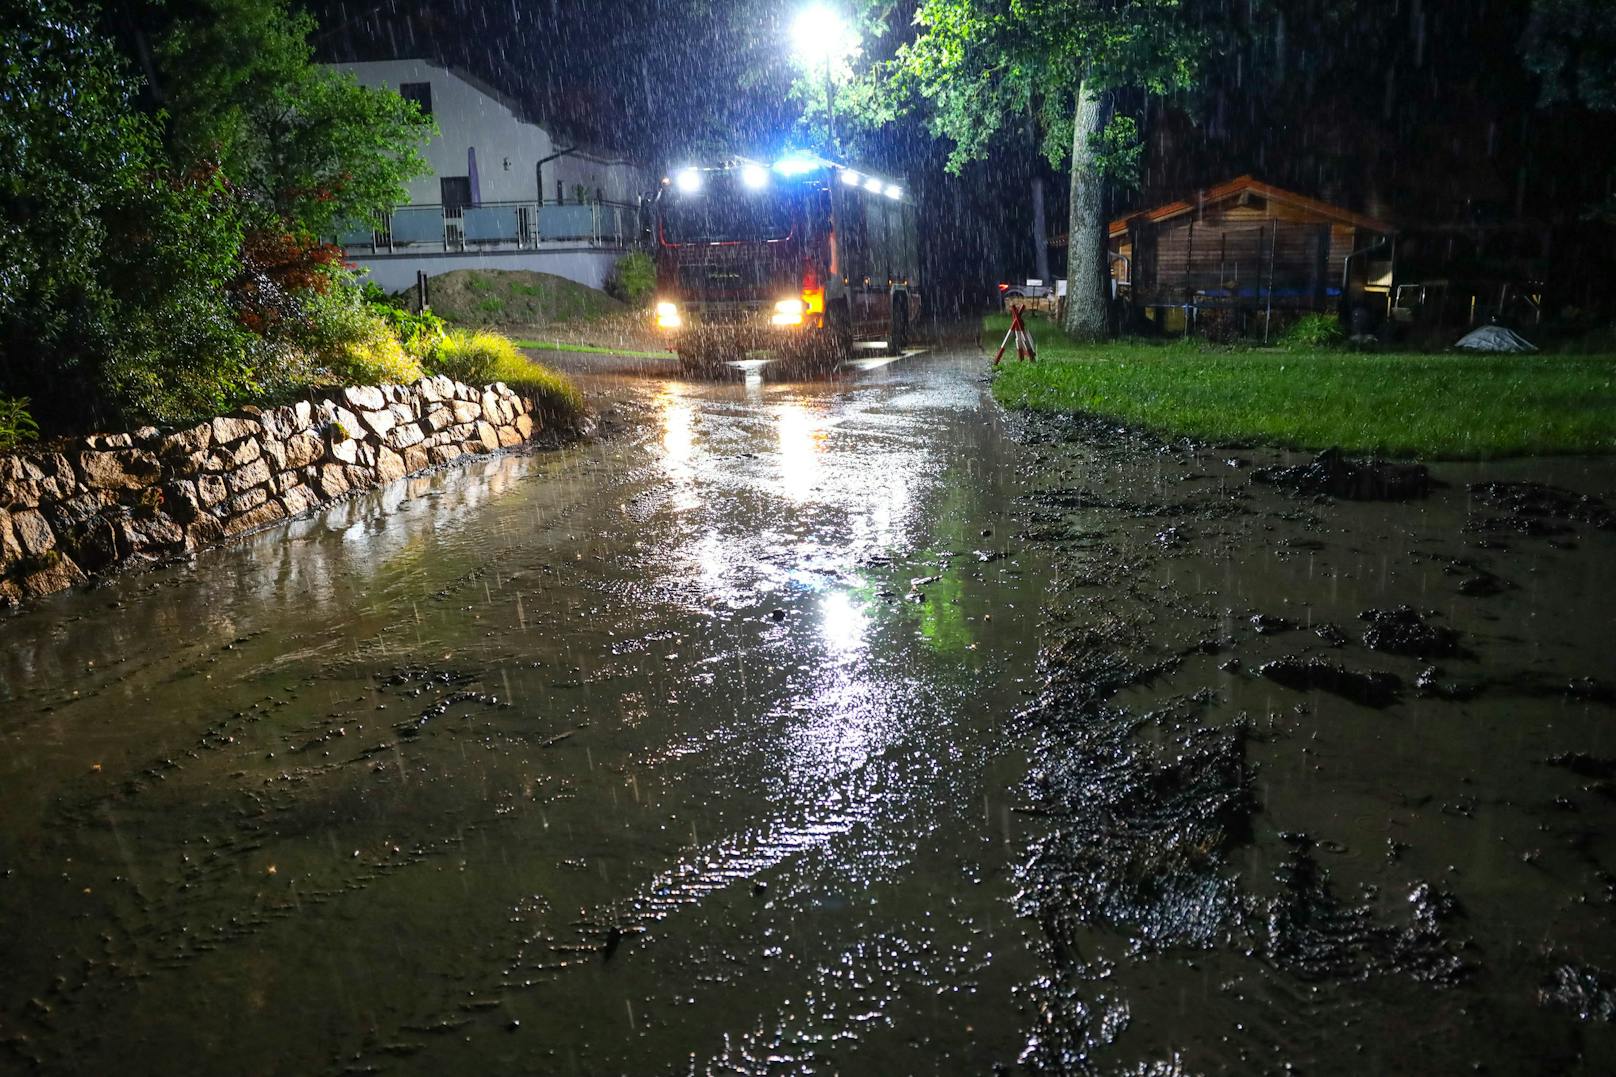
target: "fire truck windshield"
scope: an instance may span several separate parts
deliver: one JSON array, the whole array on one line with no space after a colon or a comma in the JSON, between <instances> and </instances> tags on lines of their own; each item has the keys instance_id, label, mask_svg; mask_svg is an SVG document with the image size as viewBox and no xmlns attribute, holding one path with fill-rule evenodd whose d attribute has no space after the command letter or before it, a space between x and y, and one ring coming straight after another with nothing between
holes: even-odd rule
<instances>
[{"instance_id":1,"label":"fire truck windshield","mask_svg":"<svg viewBox=\"0 0 1616 1077\"><path fill-rule=\"evenodd\" d=\"M661 234L664 242L671 244L726 242L754 242L786 238L791 234L794 196L778 188L748 189L723 174L710 175L700 189L694 192L667 191L660 199Z\"/></svg>"}]
</instances>

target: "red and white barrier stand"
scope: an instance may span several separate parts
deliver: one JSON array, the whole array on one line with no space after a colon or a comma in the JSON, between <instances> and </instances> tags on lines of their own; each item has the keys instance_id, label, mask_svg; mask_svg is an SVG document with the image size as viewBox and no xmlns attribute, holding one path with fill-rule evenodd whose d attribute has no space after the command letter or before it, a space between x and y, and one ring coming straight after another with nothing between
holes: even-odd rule
<instances>
[{"instance_id":1,"label":"red and white barrier stand","mask_svg":"<svg viewBox=\"0 0 1616 1077\"><path fill-rule=\"evenodd\" d=\"M1015 305L1010 308L1012 315L1011 325L993 360L993 366L998 366L1011 339L1015 339L1017 359L1027 361L1036 361L1036 351L1033 339L1023 319L1025 305Z\"/></svg>"}]
</instances>

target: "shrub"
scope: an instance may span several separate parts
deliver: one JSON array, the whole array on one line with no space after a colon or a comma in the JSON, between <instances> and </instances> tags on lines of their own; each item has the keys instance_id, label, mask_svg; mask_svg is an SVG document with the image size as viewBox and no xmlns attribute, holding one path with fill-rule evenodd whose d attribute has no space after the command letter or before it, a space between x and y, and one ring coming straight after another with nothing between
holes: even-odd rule
<instances>
[{"instance_id":1,"label":"shrub","mask_svg":"<svg viewBox=\"0 0 1616 1077\"><path fill-rule=\"evenodd\" d=\"M1335 347L1342 343L1344 335L1337 316L1311 312L1304 315L1286 331L1281 340L1283 346L1293 349L1314 349Z\"/></svg>"},{"instance_id":2,"label":"shrub","mask_svg":"<svg viewBox=\"0 0 1616 1077\"><path fill-rule=\"evenodd\" d=\"M583 401L576 387L567 379L549 368L527 358L510 339L498 333L455 329L449 332L428 365L432 371L465 383L479 386L501 381L517 392L533 397L540 407L565 415L575 415L583 412Z\"/></svg>"},{"instance_id":3,"label":"shrub","mask_svg":"<svg viewBox=\"0 0 1616 1077\"><path fill-rule=\"evenodd\" d=\"M409 384L419 380L425 375L421 363L406 351L386 321L367 312L367 323L362 333L344 345L333 357L328 369L337 380L346 385Z\"/></svg>"},{"instance_id":4,"label":"shrub","mask_svg":"<svg viewBox=\"0 0 1616 1077\"><path fill-rule=\"evenodd\" d=\"M370 303L370 312L385 320L407 353L419 360L427 360L436 353L446 336L446 322L428 310L417 314L386 303Z\"/></svg>"},{"instance_id":5,"label":"shrub","mask_svg":"<svg viewBox=\"0 0 1616 1077\"><path fill-rule=\"evenodd\" d=\"M618 262L606 289L616 297L634 306L643 305L651 296L655 287L655 271L653 259L644 252L635 251L624 255Z\"/></svg>"},{"instance_id":6,"label":"shrub","mask_svg":"<svg viewBox=\"0 0 1616 1077\"><path fill-rule=\"evenodd\" d=\"M17 398L0 397L0 452L15 451L22 443L38 438L39 430L28 410L29 399L25 397Z\"/></svg>"}]
</instances>

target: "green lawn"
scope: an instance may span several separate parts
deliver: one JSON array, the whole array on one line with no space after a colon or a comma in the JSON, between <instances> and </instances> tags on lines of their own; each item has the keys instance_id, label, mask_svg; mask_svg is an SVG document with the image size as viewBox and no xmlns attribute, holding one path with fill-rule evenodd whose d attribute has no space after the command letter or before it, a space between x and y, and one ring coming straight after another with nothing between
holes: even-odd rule
<instances>
[{"instance_id":1,"label":"green lawn","mask_svg":"<svg viewBox=\"0 0 1616 1077\"><path fill-rule=\"evenodd\" d=\"M1163 434L1209 441L1270 444L1301 449L1337 447L1353 452L1438 458L1487 458L1535 454L1616 452L1616 355L1469 355L1226 348L1192 342L1121 341L1095 345L1072 342L1045 320L1031 326L1040 351L1037 363L1018 363L1009 352L993 383L994 396L1006 406L1046 412L1094 414ZM1009 325L1006 315L985 320L984 343L995 350Z\"/></svg>"},{"instance_id":2,"label":"green lawn","mask_svg":"<svg viewBox=\"0 0 1616 1077\"><path fill-rule=\"evenodd\" d=\"M621 356L635 358L671 358L674 354L670 351L642 351L605 346L559 341L545 341L528 339L516 340L517 345L521 348L538 351L562 351Z\"/></svg>"}]
</instances>

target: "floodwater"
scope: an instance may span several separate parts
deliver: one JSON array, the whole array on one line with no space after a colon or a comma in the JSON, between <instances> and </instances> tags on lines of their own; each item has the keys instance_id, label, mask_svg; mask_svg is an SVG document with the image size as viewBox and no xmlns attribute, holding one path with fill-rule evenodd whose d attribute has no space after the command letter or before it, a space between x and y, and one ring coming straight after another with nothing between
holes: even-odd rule
<instances>
[{"instance_id":1,"label":"floodwater","mask_svg":"<svg viewBox=\"0 0 1616 1077\"><path fill-rule=\"evenodd\" d=\"M860 360L833 381L780 382L754 367L721 382L687 382L658 360L571 359L605 417L606 437L565 450L508 455L403 483L179 566L130 575L0 624L0 1073L559 1073L1387 1072L1608 1070L1616 1042L1616 718L1608 652L1616 630L1616 539L1593 505L1471 491L1471 482L1529 477L1589 494L1616 489L1616 469L1598 460L1435 468L1447 487L1407 504L1336 502L1251 481L1277 455L1159 445L1087 426L1016 423L995 411L976 348L948 345L893 361Z\"/></svg>"}]
</instances>

